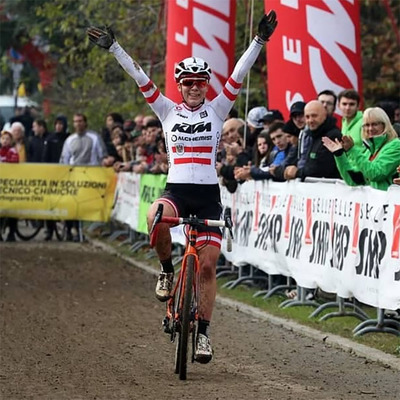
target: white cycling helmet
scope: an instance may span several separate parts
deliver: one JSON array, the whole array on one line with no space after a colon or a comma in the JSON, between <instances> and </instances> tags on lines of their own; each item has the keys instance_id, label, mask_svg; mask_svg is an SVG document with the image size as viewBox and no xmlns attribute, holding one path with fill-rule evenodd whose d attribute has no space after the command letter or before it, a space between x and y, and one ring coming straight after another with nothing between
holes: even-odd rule
<instances>
[{"instance_id":1,"label":"white cycling helmet","mask_svg":"<svg viewBox=\"0 0 400 400\"><path fill-rule=\"evenodd\" d=\"M212 72L207 62L202 59L198 57L190 57L183 60L177 64L175 70L175 74L174 74L176 82L179 82L182 77L189 75L201 75L205 76L209 81Z\"/></svg>"}]
</instances>

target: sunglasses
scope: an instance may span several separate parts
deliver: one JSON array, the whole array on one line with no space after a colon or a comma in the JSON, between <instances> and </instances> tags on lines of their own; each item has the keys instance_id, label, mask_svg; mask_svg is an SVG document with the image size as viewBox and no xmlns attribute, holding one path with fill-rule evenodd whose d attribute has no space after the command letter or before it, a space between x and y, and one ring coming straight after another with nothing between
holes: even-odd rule
<instances>
[{"instance_id":1,"label":"sunglasses","mask_svg":"<svg viewBox=\"0 0 400 400\"><path fill-rule=\"evenodd\" d=\"M200 88L204 88L208 85L208 81L203 79L184 79L180 82L183 86L187 87L191 87L195 85L200 89Z\"/></svg>"}]
</instances>

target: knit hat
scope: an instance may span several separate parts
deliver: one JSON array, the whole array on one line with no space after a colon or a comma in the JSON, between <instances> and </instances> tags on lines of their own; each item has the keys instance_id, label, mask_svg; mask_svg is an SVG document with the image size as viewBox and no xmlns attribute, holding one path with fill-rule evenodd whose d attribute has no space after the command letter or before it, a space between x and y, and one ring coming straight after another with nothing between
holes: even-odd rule
<instances>
[{"instance_id":1,"label":"knit hat","mask_svg":"<svg viewBox=\"0 0 400 400\"><path fill-rule=\"evenodd\" d=\"M252 108L248 113L247 118L247 123L255 128L263 128L263 125L262 120L268 111L265 107L261 106L260 106Z\"/></svg>"}]
</instances>

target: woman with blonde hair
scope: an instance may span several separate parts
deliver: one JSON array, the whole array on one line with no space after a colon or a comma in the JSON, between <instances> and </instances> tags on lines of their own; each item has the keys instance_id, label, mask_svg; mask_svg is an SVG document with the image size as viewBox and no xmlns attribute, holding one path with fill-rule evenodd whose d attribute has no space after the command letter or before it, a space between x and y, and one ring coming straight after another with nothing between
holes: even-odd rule
<instances>
[{"instance_id":1,"label":"woman with blonde hair","mask_svg":"<svg viewBox=\"0 0 400 400\"><path fill-rule=\"evenodd\" d=\"M339 140L333 141L326 137L322 138L324 146L334 154L336 164L343 180L348 184L352 186L363 185L368 185L376 189L385 190L392 184L393 180L396 176L396 169L400 162L400 140L390 121L388 116L382 108L375 107L365 109L363 116L363 120L361 136L363 140L363 146L354 146L354 142L350 136L343 136L341 143Z\"/></svg>"}]
</instances>

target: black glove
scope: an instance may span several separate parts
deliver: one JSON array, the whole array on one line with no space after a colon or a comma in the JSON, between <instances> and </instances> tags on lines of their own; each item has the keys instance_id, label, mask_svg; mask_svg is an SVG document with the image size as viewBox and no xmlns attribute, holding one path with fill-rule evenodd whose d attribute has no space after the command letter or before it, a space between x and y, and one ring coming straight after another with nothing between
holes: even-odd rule
<instances>
[{"instance_id":1,"label":"black glove","mask_svg":"<svg viewBox=\"0 0 400 400\"><path fill-rule=\"evenodd\" d=\"M105 49L109 49L111 45L115 42L115 38L114 34L112 30L109 26L105 26L104 29L92 26L92 27L87 28L87 34L91 42Z\"/></svg>"},{"instance_id":2,"label":"black glove","mask_svg":"<svg viewBox=\"0 0 400 400\"><path fill-rule=\"evenodd\" d=\"M271 10L269 13L264 15L259 23L258 30L258 34L257 34L262 40L267 41L268 41L270 37L273 33L278 23L276 19L276 14L274 10Z\"/></svg>"}]
</instances>

